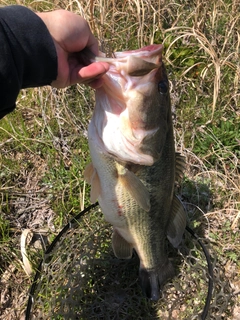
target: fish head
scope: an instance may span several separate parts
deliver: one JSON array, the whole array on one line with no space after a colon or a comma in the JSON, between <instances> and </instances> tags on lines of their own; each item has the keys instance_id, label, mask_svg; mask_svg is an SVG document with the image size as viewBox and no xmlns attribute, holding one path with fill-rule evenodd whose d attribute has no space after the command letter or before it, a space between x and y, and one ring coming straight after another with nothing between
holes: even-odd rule
<instances>
[{"instance_id":1,"label":"fish head","mask_svg":"<svg viewBox=\"0 0 240 320\"><path fill-rule=\"evenodd\" d=\"M130 162L142 165L151 165L160 158L168 130L171 128L171 110L169 94L169 86L165 67L162 61L162 56L163 46L161 45L150 45L140 49L121 52L116 52L114 58L97 58L97 60L109 62L110 68L106 75L103 76L104 83L102 87L96 90L96 105L92 121L94 121L96 131L99 139L102 143L102 147L105 151L119 159L126 162Z\"/></svg>"}]
</instances>

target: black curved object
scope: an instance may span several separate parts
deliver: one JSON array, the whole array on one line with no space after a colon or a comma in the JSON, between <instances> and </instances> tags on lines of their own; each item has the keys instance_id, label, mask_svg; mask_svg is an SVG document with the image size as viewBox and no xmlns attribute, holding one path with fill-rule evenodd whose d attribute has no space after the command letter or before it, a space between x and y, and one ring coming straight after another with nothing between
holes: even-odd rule
<instances>
[{"instance_id":1,"label":"black curved object","mask_svg":"<svg viewBox=\"0 0 240 320\"><path fill-rule=\"evenodd\" d=\"M192 229L187 226L186 225L186 230L197 240L203 251L207 261L208 267L209 278L208 285L208 292L205 303L204 309L201 315L201 320L205 320L207 316L209 309L212 295L213 287L213 269L210 257L210 255L206 248L199 238Z\"/></svg>"}]
</instances>

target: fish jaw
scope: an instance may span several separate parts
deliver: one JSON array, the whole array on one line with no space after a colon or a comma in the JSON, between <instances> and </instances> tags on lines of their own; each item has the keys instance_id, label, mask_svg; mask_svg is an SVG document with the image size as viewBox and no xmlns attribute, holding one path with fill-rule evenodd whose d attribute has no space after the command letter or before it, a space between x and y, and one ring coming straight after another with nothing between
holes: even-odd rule
<instances>
[{"instance_id":1,"label":"fish jaw","mask_svg":"<svg viewBox=\"0 0 240 320\"><path fill-rule=\"evenodd\" d=\"M168 116L170 105L166 98L160 96L159 92L158 83L162 81L168 82L164 66L162 62L162 45L152 45L141 49L123 52L117 52L114 58L105 58L110 64L110 70L103 77L104 83L102 87L96 90L96 104L92 120L99 138L99 145L103 152L110 154L122 161L151 166L159 157L165 140L166 133L169 127ZM158 142L158 147L156 151L156 147L156 142ZM154 145L153 149L150 145Z\"/></svg>"}]
</instances>

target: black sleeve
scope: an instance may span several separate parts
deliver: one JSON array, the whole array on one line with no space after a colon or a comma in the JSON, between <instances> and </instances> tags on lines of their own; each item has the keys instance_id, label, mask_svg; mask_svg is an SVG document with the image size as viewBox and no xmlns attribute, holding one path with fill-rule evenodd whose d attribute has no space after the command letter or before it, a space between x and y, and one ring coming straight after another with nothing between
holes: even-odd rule
<instances>
[{"instance_id":1,"label":"black sleeve","mask_svg":"<svg viewBox=\"0 0 240 320\"><path fill-rule=\"evenodd\" d=\"M23 88L41 86L50 84L57 76L57 56L55 46L48 30L43 21L33 12L27 8L18 5L0 8L0 119L15 108L15 104L19 91Z\"/></svg>"}]
</instances>

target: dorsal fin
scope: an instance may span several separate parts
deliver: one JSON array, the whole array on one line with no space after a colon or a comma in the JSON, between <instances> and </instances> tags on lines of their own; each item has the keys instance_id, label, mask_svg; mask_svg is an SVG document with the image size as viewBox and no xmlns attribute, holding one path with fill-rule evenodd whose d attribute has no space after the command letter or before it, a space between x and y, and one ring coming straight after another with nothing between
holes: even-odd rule
<instances>
[{"instance_id":1,"label":"dorsal fin","mask_svg":"<svg viewBox=\"0 0 240 320\"><path fill-rule=\"evenodd\" d=\"M150 209L150 196L149 192L140 179L132 172L126 168L118 164L117 169L119 181L121 182L130 194L135 200L141 208L148 212Z\"/></svg>"},{"instance_id":2,"label":"dorsal fin","mask_svg":"<svg viewBox=\"0 0 240 320\"><path fill-rule=\"evenodd\" d=\"M183 177L186 165L185 158L185 157L181 155L182 154L176 152L175 155L175 180L176 182L180 182Z\"/></svg>"},{"instance_id":3,"label":"dorsal fin","mask_svg":"<svg viewBox=\"0 0 240 320\"><path fill-rule=\"evenodd\" d=\"M178 198L177 196L174 196L173 199L171 211L171 215L169 221L167 232L167 235L168 239L174 247L178 247L182 239L183 234L186 226L186 213L182 203Z\"/></svg>"}]
</instances>

